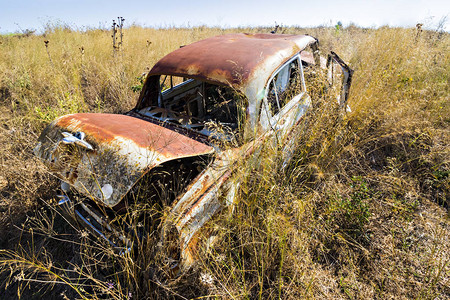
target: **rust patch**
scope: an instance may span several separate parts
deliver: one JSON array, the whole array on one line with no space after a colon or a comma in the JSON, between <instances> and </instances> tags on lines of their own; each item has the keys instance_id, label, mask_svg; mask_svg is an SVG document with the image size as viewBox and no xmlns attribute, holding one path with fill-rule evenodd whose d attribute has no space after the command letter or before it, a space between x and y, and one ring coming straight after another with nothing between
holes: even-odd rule
<instances>
[{"instance_id":1,"label":"rust patch","mask_svg":"<svg viewBox=\"0 0 450 300\"><path fill-rule=\"evenodd\" d=\"M204 154L212 152L213 148L171 130L146 121L125 115L85 113L86 114L75 114L64 116L57 120L56 125L62 128L66 128L72 131L82 131L86 133L87 139L93 139L97 144L102 143L109 143L120 138L126 141L131 141L140 147L152 150L166 157L170 157L174 155L178 157L181 154L185 156Z\"/></svg>"},{"instance_id":2,"label":"rust patch","mask_svg":"<svg viewBox=\"0 0 450 300\"><path fill-rule=\"evenodd\" d=\"M314 65L315 63L314 57L312 53L308 51L302 51L300 55L301 56L301 60L304 61L309 64Z\"/></svg>"}]
</instances>

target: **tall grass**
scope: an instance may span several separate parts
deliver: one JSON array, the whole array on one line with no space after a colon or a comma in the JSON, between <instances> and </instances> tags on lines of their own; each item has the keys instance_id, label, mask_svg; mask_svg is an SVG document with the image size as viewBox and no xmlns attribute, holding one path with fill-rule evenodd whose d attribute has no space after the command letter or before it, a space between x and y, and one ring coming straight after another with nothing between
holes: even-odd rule
<instances>
[{"instance_id":1,"label":"tall grass","mask_svg":"<svg viewBox=\"0 0 450 300\"><path fill-rule=\"evenodd\" d=\"M83 231L66 225L47 203L52 201L55 182L30 154L38 133L53 117L74 112L125 112L133 107L137 94L132 87L139 86L139 77L164 55L180 46L225 31L219 28L165 29L158 30L133 27L124 30L123 44L115 55L109 31L95 30L80 32L64 28L50 28L43 36L0 37L3 58L0 62L1 159L0 188L2 195L2 245L0 267L10 294L17 290L32 294L26 287L44 288L38 295L62 293L70 297L123 299L130 298L229 298L233 299L364 298L442 299L449 297L450 247L448 232L449 180L449 93L450 39L448 33L397 28L363 29L351 26L347 28L283 28L284 33L308 33L319 38L323 53L333 49L355 69L349 104L353 111L344 116L338 113L334 103L320 97L315 99L317 103L294 133L296 144L294 157L288 166L283 165L282 150L272 144L265 145L250 160L240 161L236 177L241 183L234 212L224 211L209 227L212 236L200 251L200 259L194 268L172 280L166 265L168 256L154 251L158 239L151 231L134 252L122 256ZM227 31L270 32L263 28L246 28ZM6 242L7 238L20 233L22 237ZM70 260L60 252L73 252ZM137 214L148 208L136 207Z\"/></svg>"}]
</instances>

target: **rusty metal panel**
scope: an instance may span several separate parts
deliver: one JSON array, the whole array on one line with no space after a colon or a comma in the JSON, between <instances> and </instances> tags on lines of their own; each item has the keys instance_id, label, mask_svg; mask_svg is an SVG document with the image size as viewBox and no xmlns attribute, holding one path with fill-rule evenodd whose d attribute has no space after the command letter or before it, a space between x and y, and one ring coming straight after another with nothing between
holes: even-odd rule
<instances>
[{"instance_id":1,"label":"rusty metal panel","mask_svg":"<svg viewBox=\"0 0 450 300\"><path fill-rule=\"evenodd\" d=\"M237 148L233 148L217 153L215 161L211 164L186 188L186 192L181 195L174 204L169 214L165 219L162 232L163 242L170 243L174 241L164 240L169 236L163 232L175 227L179 235L181 261L179 266L183 269L188 268L194 263L197 257L199 242L202 236L202 230L207 222L216 214L225 207L234 205L234 198L239 184L233 176L237 166L236 161L240 158L248 158L266 139L274 134L271 130L254 140Z\"/></svg>"},{"instance_id":2,"label":"rusty metal panel","mask_svg":"<svg viewBox=\"0 0 450 300\"><path fill-rule=\"evenodd\" d=\"M184 194L177 200L165 222L163 227L167 229L173 226L178 230L180 242L181 265L182 269L191 266L195 259L197 251L199 235L205 223L209 221L214 215L224 207L224 205L219 198L219 194L223 192L221 189L233 173L235 168L234 163L238 156L246 153L241 149L231 149L221 153L214 163L206 169L189 185ZM167 240L163 242L173 242Z\"/></svg>"},{"instance_id":3,"label":"rusty metal panel","mask_svg":"<svg viewBox=\"0 0 450 300\"><path fill-rule=\"evenodd\" d=\"M64 116L57 119L48 126L39 138L39 142L34 151L56 175L89 197L98 200L111 207L117 204L125 194L129 191L139 178L155 166L174 159L210 154L214 152L212 147L171 130L147 121L124 115L108 114L74 114ZM73 144L67 144L64 139L68 132L72 133L81 132L85 133L85 142L92 146L93 150Z\"/></svg>"},{"instance_id":4,"label":"rusty metal panel","mask_svg":"<svg viewBox=\"0 0 450 300\"><path fill-rule=\"evenodd\" d=\"M307 51L302 51L301 54L301 60L306 62L307 63L311 65L314 65L315 63L314 57L312 52Z\"/></svg>"}]
</instances>

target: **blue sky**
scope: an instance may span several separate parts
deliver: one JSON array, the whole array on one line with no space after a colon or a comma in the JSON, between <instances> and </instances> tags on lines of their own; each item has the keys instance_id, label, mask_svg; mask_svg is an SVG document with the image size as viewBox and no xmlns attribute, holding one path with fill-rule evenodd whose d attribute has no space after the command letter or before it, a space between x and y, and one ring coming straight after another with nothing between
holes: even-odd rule
<instances>
[{"instance_id":1,"label":"blue sky","mask_svg":"<svg viewBox=\"0 0 450 300\"><path fill-rule=\"evenodd\" d=\"M216 1L212 0L172 0L166 1L96 0L0 0L0 33L17 32L28 29L42 30L47 23L63 23L82 30L88 27L110 27L113 18L120 16L126 18L125 25L129 25L133 23L144 26L160 27L173 26L192 26L203 25L229 27L240 26L271 26L275 24L306 26L333 25L340 21L346 26L351 22L364 27L377 27L385 25L410 27L419 22L424 23L426 28L435 29L443 17L449 16L445 26L448 32L450 25L450 0L397 0L357 1L343 0L325 1L311 0L307 1L295 0L290 1L274 0L247 1L241 0Z\"/></svg>"}]
</instances>

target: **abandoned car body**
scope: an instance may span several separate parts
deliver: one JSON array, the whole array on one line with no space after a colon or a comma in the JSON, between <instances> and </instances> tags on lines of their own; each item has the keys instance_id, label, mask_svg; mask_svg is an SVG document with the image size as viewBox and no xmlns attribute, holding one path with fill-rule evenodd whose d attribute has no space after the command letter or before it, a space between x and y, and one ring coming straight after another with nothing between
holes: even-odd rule
<instances>
[{"instance_id":1,"label":"abandoned car body","mask_svg":"<svg viewBox=\"0 0 450 300\"><path fill-rule=\"evenodd\" d=\"M164 57L149 72L135 108L124 115L85 113L62 116L51 123L41 135L34 152L62 182L62 191L74 189L85 196L86 200L75 204L64 194L59 204L70 208L80 220L105 239L118 246L110 236L117 236L128 248L133 241L116 231L106 215L100 212L102 207L117 211L124 208L124 201L144 176L154 185L152 197L140 201L160 201L170 211L158 226L163 244L170 230L175 232L179 240L179 260L183 266L190 266L195 259L200 229L222 208L233 204L239 183L233 180L233 164L238 158L247 157L262 143L273 136L284 142L311 105L311 99L307 92L305 70L328 69L329 84L339 84L340 93L337 100L340 106L346 108L352 70L334 53L329 54L327 60L320 56L317 39L306 35L259 34L230 34L209 38L178 49ZM161 170L173 177L163 184L153 184L162 178L155 170ZM167 188L169 182L178 178L185 180L176 188Z\"/></svg>"}]
</instances>

